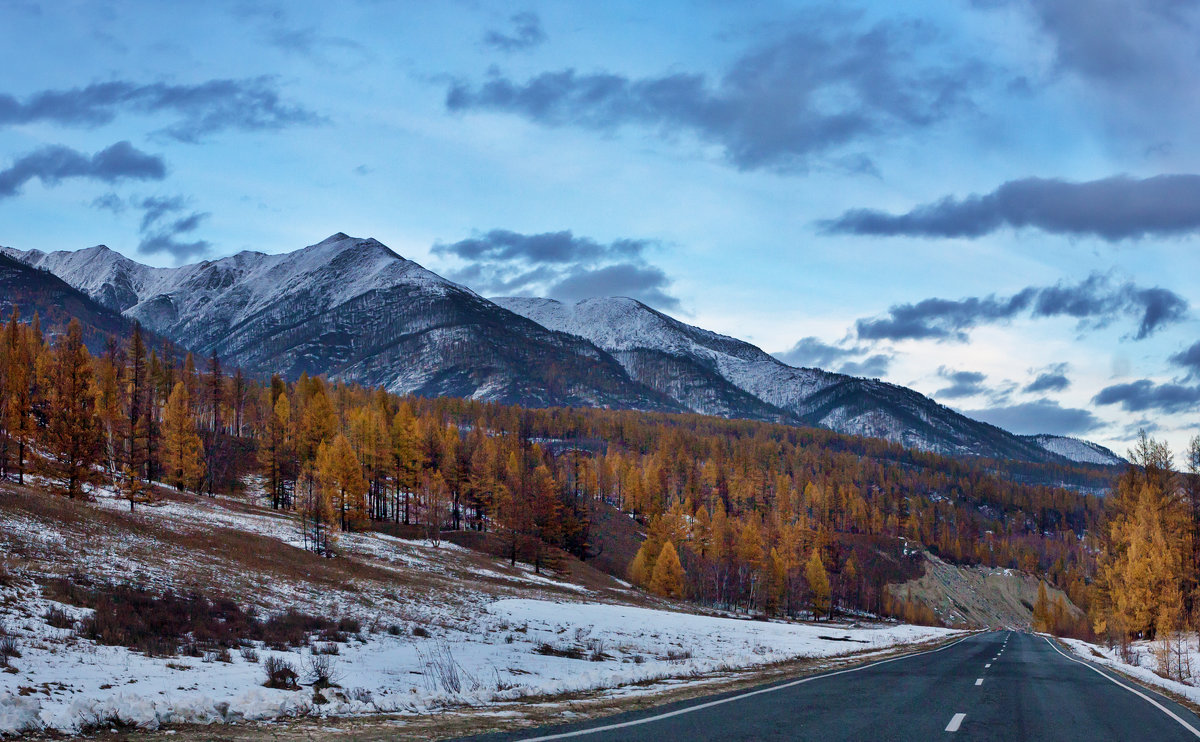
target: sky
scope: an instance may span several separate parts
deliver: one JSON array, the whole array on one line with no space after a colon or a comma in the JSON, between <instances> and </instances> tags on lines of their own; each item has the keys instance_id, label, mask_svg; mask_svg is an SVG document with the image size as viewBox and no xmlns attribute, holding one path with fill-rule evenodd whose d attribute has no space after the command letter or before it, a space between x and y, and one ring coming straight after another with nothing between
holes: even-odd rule
<instances>
[{"instance_id":1,"label":"sky","mask_svg":"<svg viewBox=\"0 0 1200 742\"><path fill-rule=\"evenodd\" d=\"M957 410L1020 433L1045 432L1087 438L1124 453L1141 428L1180 451L1200 429L1200 251L1200 5L1187 0L963 0L935 2L482 2L142 2L0 1L0 245L49 251L104 244L146 264L177 265L251 249L271 253L296 250L338 232L378 239L402 255L488 296L630 296L692 324L747 340L789 362L883 379L914 388Z\"/></svg>"}]
</instances>

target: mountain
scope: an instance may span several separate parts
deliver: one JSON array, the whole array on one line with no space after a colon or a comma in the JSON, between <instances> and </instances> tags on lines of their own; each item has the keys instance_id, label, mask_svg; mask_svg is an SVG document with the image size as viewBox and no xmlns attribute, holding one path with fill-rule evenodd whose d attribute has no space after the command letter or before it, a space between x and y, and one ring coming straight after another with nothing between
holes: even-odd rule
<instances>
[{"instance_id":1,"label":"mountain","mask_svg":"<svg viewBox=\"0 0 1200 742\"><path fill-rule=\"evenodd\" d=\"M7 321L14 307L18 309L22 318L29 321L36 312L44 330L50 335L64 332L71 319L76 318L80 321L85 342L93 353L102 353L110 336L125 336L131 329L131 323L118 313L100 304L52 273L40 270L0 252L0 320Z\"/></svg>"},{"instance_id":2,"label":"mountain","mask_svg":"<svg viewBox=\"0 0 1200 742\"><path fill-rule=\"evenodd\" d=\"M1026 437L1045 449L1070 460L1081 463L1111 466L1123 466L1129 462L1106 447L1095 443L1074 438L1047 434L1039 434Z\"/></svg>"},{"instance_id":3,"label":"mountain","mask_svg":"<svg viewBox=\"0 0 1200 742\"><path fill-rule=\"evenodd\" d=\"M682 412L678 403L633 381L613 358L582 338L550 330L510 312L400 256L374 239L357 239L338 233L319 243L285 255L250 252L176 268L150 268L102 246L73 252L7 251L35 267L52 271L102 304L202 355L216 352L224 361L257 375L327 374L349 381L386 387L389 391L434 396L457 396L533 406L588 406Z\"/></svg>"},{"instance_id":4,"label":"mountain","mask_svg":"<svg viewBox=\"0 0 1200 742\"><path fill-rule=\"evenodd\" d=\"M506 297L491 300L548 328L584 337L613 355L635 379L691 409L711 414L762 419L782 419L823 427L843 433L881 438L910 447L951 455L970 455L1036 461L1058 461L1060 454L1033 441L964 416L912 390L878 380L858 378L815 369L791 367L749 343L691 326L629 298L596 298L569 304L549 299Z\"/></svg>"}]
</instances>

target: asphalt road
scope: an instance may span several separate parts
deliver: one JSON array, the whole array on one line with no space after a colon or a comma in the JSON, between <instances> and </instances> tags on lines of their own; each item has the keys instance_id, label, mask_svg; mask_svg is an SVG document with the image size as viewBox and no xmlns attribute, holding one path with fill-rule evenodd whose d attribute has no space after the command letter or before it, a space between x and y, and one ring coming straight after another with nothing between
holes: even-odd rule
<instances>
[{"instance_id":1,"label":"asphalt road","mask_svg":"<svg viewBox=\"0 0 1200 742\"><path fill-rule=\"evenodd\" d=\"M584 723L470 738L478 741L575 739L585 742L655 742L723 740L1153 740L1200 740L1200 718L1179 705L1143 687L1060 652L1044 638L1014 631L978 634L938 650L811 677L624 714Z\"/></svg>"}]
</instances>

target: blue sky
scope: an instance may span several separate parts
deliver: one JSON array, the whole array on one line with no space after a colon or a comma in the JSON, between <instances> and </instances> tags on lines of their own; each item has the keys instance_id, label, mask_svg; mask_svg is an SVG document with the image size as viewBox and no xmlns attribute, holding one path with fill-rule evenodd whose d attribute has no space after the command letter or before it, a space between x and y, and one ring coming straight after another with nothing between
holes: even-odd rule
<instances>
[{"instance_id":1,"label":"blue sky","mask_svg":"<svg viewBox=\"0 0 1200 742\"><path fill-rule=\"evenodd\" d=\"M885 378L1018 432L1046 431L1087 437L1123 451L1140 426L1180 448L1200 429L1200 144L1195 123L1200 106L1200 9L1185 0L986 0L916 3L549 2L139 3L8 1L0 9L0 244L49 250L106 244L145 263L169 265L250 250L289 252L339 231L377 238L398 252L488 295L632 295L694 324L747 339L793 362Z\"/></svg>"}]
</instances>

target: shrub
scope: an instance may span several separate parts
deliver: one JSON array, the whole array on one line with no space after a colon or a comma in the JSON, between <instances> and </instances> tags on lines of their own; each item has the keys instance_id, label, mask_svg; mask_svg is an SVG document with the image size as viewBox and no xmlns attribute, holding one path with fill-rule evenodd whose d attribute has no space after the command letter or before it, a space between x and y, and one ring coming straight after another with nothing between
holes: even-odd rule
<instances>
[{"instance_id":1,"label":"shrub","mask_svg":"<svg viewBox=\"0 0 1200 742\"><path fill-rule=\"evenodd\" d=\"M306 659L305 668L309 682L317 689L336 686L341 674L337 670L336 661L328 654L312 654Z\"/></svg>"},{"instance_id":2,"label":"shrub","mask_svg":"<svg viewBox=\"0 0 1200 742\"><path fill-rule=\"evenodd\" d=\"M19 658L22 656L18 648L17 643L15 638L11 636L0 636L0 658Z\"/></svg>"},{"instance_id":3,"label":"shrub","mask_svg":"<svg viewBox=\"0 0 1200 742\"><path fill-rule=\"evenodd\" d=\"M251 646L243 646L240 651L241 656L247 663L259 663L259 655L256 649Z\"/></svg>"},{"instance_id":4,"label":"shrub","mask_svg":"<svg viewBox=\"0 0 1200 742\"><path fill-rule=\"evenodd\" d=\"M412 630L412 636L420 638L426 638L430 637L430 632L422 626L414 626Z\"/></svg>"},{"instance_id":5,"label":"shrub","mask_svg":"<svg viewBox=\"0 0 1200 742\"><path fill-rule=\"evenodd\" d=\"M313 644L311 650L313 655L340 655L340 648L338 644L330 642L331 643L319 644Z\"/></svg>"},{"instance_id":6,"label":"shrub","mask_svg":"<svg viewBox=\"0 0 1200 742\"><path fill-rule=\"evenodd\" d=\"M52 627L62 629L71 629L74 625L74 620L68 613L58 606L51 606L43 616L46 623Z\"/></svg>"},{"instance_id":7,"label":"shrub","mask_svg":"<svg viewBox=\"0 0 1200 742\"><path fill-rule=\"evenodd\" d=\"M278 655L268 655L262 664L267 679L264 685L270 688L293 690L298 688L298 676L295 666L284 658Z\"/></svg>"},{"instance_id":8,"label":"shrub","mask_svg":"<svg viewBox=\"0 0 1200 742\"><path fill-rule=\"evenodd\" d=\"M583 659L585 654L579 646L556 646L546 642L543 642L534 649L534 653L547 656L553 656L574 659Z\"/></svg>"}]
</instances>

